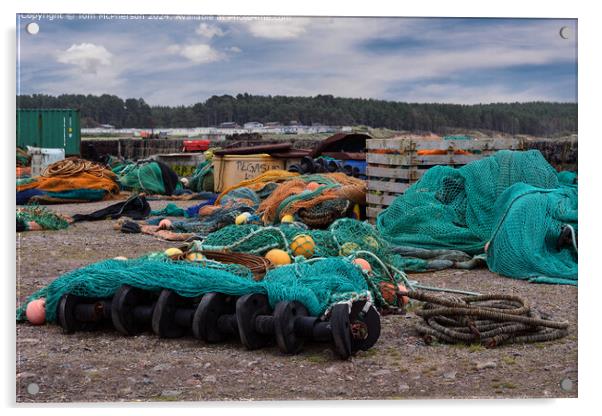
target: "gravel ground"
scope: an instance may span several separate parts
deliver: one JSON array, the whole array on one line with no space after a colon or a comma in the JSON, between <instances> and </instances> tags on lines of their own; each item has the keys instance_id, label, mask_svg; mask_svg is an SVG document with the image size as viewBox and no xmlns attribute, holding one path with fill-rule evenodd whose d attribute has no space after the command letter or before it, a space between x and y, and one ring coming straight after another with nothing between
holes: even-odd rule
<instances>
[{"instance_id":1,"label":"gravel ground","mask_svg":"<svg viewBox=\"0 0 602 416\"><path fill-rule=\"evenodd\" d=\"M239 344L208 345L191 338L164 340L150 334L128 337L109 331L65 335L57 325L36 326L17 324L16 389L18 402L75 402L255 400L471 398L514 398L577 397L577 287L539 285L503 278L486 270L466 271L450 270L409 276L425 284L465 289L486 293L514 293L527 298L534 306L558 319L570 321L569 336L557 341L524 345L504 346L491 350L470 346L437 345L426 346L413 330L413 324L419 319L410 309L405 316L382 316L382 335L374 347L344 362L335 359L327 345L311 344L298 356L282 356L275 347L248 352ZM47 284L62 273L110 257L121 256L135 257L154 250L161 250L177 244L161 241L146 235L122 234L112 229L113 221L79 223L61 231L28 232L17 234L17 302L23 301L27 295ZM53 206L54 210L70 214L91 212L109 204L108 202ZM153 209L164 207L168 201L151 201ZM190 206L195 202L184 202L177 205Z\"/></svg>"}]
</instances>

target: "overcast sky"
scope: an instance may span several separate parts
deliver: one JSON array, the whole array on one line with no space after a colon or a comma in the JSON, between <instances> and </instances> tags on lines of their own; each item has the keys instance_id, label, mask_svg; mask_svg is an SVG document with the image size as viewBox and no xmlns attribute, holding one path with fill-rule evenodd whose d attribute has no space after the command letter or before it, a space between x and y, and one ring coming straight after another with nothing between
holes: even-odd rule
<instances>
[{"instance_id":1,"label":"overcast sky","mask_svg":"<svg viewBox=\"0 0 602 416\"><path fill-rule=\"evenodd\" d=\"M576 20L399 18L250 18L237 19L213 17L163 20L139 19L67 19L64 14L62 19L33 20L22 16L18 21L18 94L47 93L115 94L123 98L141 97L153 105L187 105L202 101L213 95L245 93L267 95L313 96L317 94L414 102L478 103L539 101L577 102L577 25ZM24 27L32 21L39 23L39 32L35 35L28 34ZM567 39L560 37L561 27L568 27L564 32Z\"/></svg>"}]
</instances>

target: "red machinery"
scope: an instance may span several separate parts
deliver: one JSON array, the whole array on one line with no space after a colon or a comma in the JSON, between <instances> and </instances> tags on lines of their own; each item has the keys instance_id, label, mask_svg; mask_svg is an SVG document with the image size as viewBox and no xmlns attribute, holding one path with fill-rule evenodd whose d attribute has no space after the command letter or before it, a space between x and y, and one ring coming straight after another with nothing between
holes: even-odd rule
<instances>
[{"instance_id":1,"label":"red machinery","mask_svg":"<svg viewBox=\"0 0 602 416\"><path fill-rule=\"evenodd\" d=\"M208 140L185 140L183 143L184 147L182 152L193 152L204 151L208 150L210 145L210 141Z\"/></svg>"}]
</instances>

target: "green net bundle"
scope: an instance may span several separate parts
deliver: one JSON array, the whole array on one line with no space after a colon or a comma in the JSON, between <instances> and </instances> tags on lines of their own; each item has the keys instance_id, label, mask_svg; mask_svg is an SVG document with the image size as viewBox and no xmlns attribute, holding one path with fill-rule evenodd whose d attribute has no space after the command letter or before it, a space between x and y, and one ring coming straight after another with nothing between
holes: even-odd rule
<instances>
[{"instance_id":1,"label":"green net bundle","mask_svg":"<svg viewBox=\"0 0 602 416\"><path fill-rule=\"evenodd\" d=\"M158 163L152 162L139 162L126 165L112 170L118 175L118 181L123 188L130 190L144 192L151 194L170 194L174 191L166 185L164 173ZM175 186L175 189L182 189L179 182L170 186Z\"/></svg>"},{"instance_id":2,"label":"green net bundle","mask_svg":"<svg viewBox=\"0 0 602 416\"><path fill-rule=\"evenodd\" d=\"M37 205L29 205L17 209L16 214L16 222L21 224L23 229L28 230L28 222L34 222L41 226L45 230L58 230L67 228L69 224L66 219L48 209L48 208Z\"/></svg>"},{"instance_id":3,"label":"green net bundle","mask_svg":"<svg viewBox=\"0 0 602 416\"><path fill-rule=\"evenodd\" d=\"M563 225L568 224L577 232L577 188L563 187L558 189L546 190L519 183L506 190L496 202L495 210L503 214L493 231L487 252L487 262L490 270L506 276L538 283L577 284L578 267L576 251L569 248L558 250L557 241Z\"/></svg>"},{"instance_id":4,"label":"green net bundle","mask_svg":"<svg viewBox=\"0 0 602 416\"><path fill-rule=\"evenodd\" d=\"M30 166L31 164L31 157L28 153L26 149L17 146L16 151L16 166Z\"/></svg>"},{"instance_id":5,"label":"green net bundle","mask_svg":"<svg viewBox=\"0 0 602 416\"><path fill-rule=\"evenodd\" d=\"M349 218L344 218L336 221L326 230L310 230L303 223L282 224L275 226L262 226L253 224L235 225L230 225L210 234L199 244L199 248L210 250L223 250L261 255L274 248L289 251L290 244L298 235L309 235L315 242L314 257L327 257L348 256L360 251L366 251L373 254L386 264L392 265L400 270L423 271L426 266L425 260L404 258L393 253L389 243L382 238L373 226L368 223ZM370 256L366 258L373 267L377 266L374 259Z\"/></svg>"},{"instance_id":6,"label":"green net bundle","mask_svg":"<svg viewBox=\"0 0 602 416\"><path fill-rule=\"evenodd\" d=\"M213 171L212 160L207 160L200 163L195 170L189 180L188 188L196 192L209 191L214 191Z\"/></svg>"},{"instance_id":7,"label":"green net bundle","mask_svg":"<svg viewBox=\"0 0 602 416\"><path fill-rule=\"evenodd\" d=\"M559 236L562 223L577 227L577 186L564 184L571 181L571 174L558 174L537 150L523 152L501 151L492 156L468 164L458 169L445 166L437 166L428 170L420 180L395 200L390 207L380 213L377 219L377 229L386 240L394 246L405 246L429 249L445 249L460 250L472 255L482 254L486 243L495 238L487 254L487 261L491 269L509 277L517 277L552 283L577 283L577 265L574 253L555 250L555 241ZM525 186L537 189L528 192L529 196L521 197L525 192ZM546 278L537 280L531 279L536 275Z\"/></svg>"},{"instance_id":8,"label":"green net bundle","mask_svg":"<svg viewBox=\"0 0 602 416\"><path fill-rule=\"evenodd\" d=\"M151 291L158 291L165 288L187 297L197 297L209 292L218 292L236 296L252 293L262 293L267 294L272 305L284 300L297 300L303 303L313 315L320 316L333 303L346 301L359 297L370 297L368 286L360 269L347 259L335 258L296 263L269 271L263 281L254 281L251 272L242 266L227 265L211 261L198 262L170 261L160 254L129 260L106 260L77 269L62 275L46 287L33 294L17 311L17 320L25 320L24 312L28 302L40 298L46 298L46 319L51 322L56 321L56 309L61 296L67 293L96 298L109 298L124 284Z\"/></svg>"}]
</instances>

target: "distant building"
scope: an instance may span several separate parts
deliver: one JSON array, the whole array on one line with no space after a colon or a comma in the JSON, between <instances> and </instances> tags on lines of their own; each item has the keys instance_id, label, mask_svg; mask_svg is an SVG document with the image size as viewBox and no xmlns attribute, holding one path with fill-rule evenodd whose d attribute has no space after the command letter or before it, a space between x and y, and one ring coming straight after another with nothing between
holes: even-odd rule
<instances>
[{"instance_id":1,"label":"distant building","mask_svg":"<svg viewBox=\"0 0 602 416\"><path fill-rule=\"evenodd\" d=\"M291 120L289 123L290 126L296 126L300 124L299 121L295 120Z\"/></svg>"},{"instance_id":2,"label":"distant building","mask_svg":"<svg viewBox=\"0 0 602 416\"><path fill-rule=\"evenodd\" d=\"M224 123L220 123L219 127L222 128L240 128L240 126L235 122L222 122Z\"/></svg>"},{"instance_id":3,"label":"distant building","mask_svg":"<svg viewBox=\"0 0 602 416\"><path fill-rule=\"evenodd\" d=\"M257 128L261 128L265 126L263 124L259 122L252 121L250 122L244 123L244 128L248 129Z\"/></svg>"},{"instance_id":4,"label":"distant building","mask_svg":"<svg viewBox=\"0 0 602 416\"><path fill-rule=\"evenodd\" d=\"M264 125L264 127L270 127L270 128L282 126L280 122L266 122Z\"/></svg>"}]
</instances>

